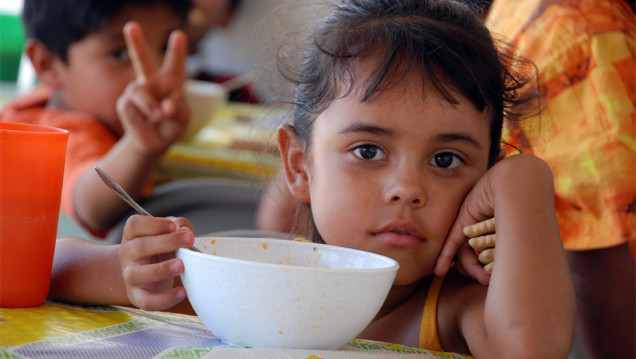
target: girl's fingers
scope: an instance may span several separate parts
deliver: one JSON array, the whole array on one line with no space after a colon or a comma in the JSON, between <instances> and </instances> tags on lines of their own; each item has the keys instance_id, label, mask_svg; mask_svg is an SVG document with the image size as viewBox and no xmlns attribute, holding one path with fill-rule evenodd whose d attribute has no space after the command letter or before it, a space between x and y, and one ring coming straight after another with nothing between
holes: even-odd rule
<instances>
[{"instance_id":1,"label":"girl's fingers","mask_svg":"<svg viewBox=\"0 0 636 359\"><path fill-rule=\"evenodd\" d=\"M186 293L184 287L176 287L161 293L152 293L145 289L140 287L130 288L128 294L131 301L134 305L144 310L157 311L165 310L174 306L180 302L186 297Z\"/></svg>"},{"instance_id":2,"label":"girl's fingers","mask_svg":"<svg viewBox=\"0 0 636 359\"><path fill-rule=\"evenodd\" d=\"M481 252L485 249L495 247L496 239L496 234L491 234L487 235L468 239L469 244L476 252Z\"/></svg>"},{"instance_id":3,"label":"girl's fingers","mask_svg":"<svg viewBox=\"0 0 636 359\"><path fill-rule=\"evenodd\" d=\"M184 267L182 261L174 257L173 259L157 263L140 265L131 265L126 267L122 272L123 279L128 286L143 286L171 279L176 276L182 273Z\"/></svg>"},{"instance_id":4,"label":"girl's fingers","mask_svg":"<svg viewBox=\"0 0 636 359\"><path fill-rule=\"evenodd\" d=\"M145 81L150 77L157 73L158 70L149 53L148 47L142 30L139 24L135 22L128 22L124 27L124 34L130 58L134 68L138 80Z\"/></svg>"},{"instance_id":5,"label":"girl's fingers","mask_svg":"<svg viewBox=\"0 0 636 359\"><path fill-rule=\"evenodd\" d=\"M484 268L483 268L486 274L490 275L488 276L492 275L493 265L494 267L494 261L493 261L484 266Z\"/></svg>"},{"instance_id":6,"label":"girl's fingers","mask_svg":"<svg viewBox=\"0 0 636 359\"><path fill-rule=\"evenodd\" d=\"M474 224L464 227L463 232L468 237L475 237L495 232L495 219L494 217L487 220Z\"/></svg>"},{"instance_id":7,"label":"girl's fingers","mask_svg":"<svg viewBox=\"0 0 636 359\"><path fill-rule=\"evenodd\" d=\"M447 273L456 254L461 245L466 241L462 229L463 227L457 220L451 228L437 260L434 272L437 275L443 275Z\"/></svg>"},{"instance_id":8,"label":"girl's fingers","mask_svg":"<svg viewBox=\"0 0 636 359\"><path fill-rule=\"evenodd\" d=\"M493 262L494 260L494 248L488 248L479 253L478 258L481 263L485 265Z\"/></svg>"},{"instance_id":9,"label":"girl's fingers","mask_svg":"<svg viewBox=\"0 0 636 359\"><path fill-rule=\"evenodd\" d=\"M483 285L488 285L490 280L489 274L485 271L474 252L469 246L463 246L458 250L457 257L458 258L457 262L463 264L459 268L463 269L464 275L468 277L473 278Z\"/></svg>"},{"instance_id":10,"label":"girl's fingers","mask_svg":"<svg viewBox=\"0 0 636 359\"><path fill-rule=\"evenodd\" d=\"M161 73L170 76L172 76L178 79L185 79L185 61L187 54L187 40L185 35L181 30L176 30L171 33L165 58L161 67Z\"/></svg>"}]
</instances>

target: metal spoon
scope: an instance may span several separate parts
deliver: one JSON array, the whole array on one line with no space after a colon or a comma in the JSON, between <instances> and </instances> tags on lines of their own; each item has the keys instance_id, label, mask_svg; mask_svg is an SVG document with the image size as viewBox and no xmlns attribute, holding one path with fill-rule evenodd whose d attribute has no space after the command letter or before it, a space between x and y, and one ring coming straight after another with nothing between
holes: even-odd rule
<instances>
[{"instance_id":1,"label":"metal spoon","mask_svg":"<svg viewBox=\"0 0 636 359\"><path fill-rule=\"evenodd\" d=\"M105 172L99 167L94 167L100 177L108 187L114 191L117 195L134 209L140 214L152 217L153 216L137 203L132 198L120 185ZM189 249L197 252L202 253L200 250L193 246L192 245Z\"/></svg>"}]
</instances>

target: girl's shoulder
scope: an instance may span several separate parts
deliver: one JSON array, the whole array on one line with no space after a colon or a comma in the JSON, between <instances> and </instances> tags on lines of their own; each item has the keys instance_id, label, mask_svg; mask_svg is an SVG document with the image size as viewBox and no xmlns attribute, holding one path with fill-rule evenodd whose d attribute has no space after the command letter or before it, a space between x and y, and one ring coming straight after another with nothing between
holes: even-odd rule
<instances>
[{"instance_id":1,"label":"girl's shoulder","mask_svg":"<svg viewBox=\"0 0 636 359\"><path fill-rule=\"evenodd\" d=\"M444 350L456 352L469 352L463 333L468 326L478 325L483 326L483 323L474 323L479 318L483 318L483 312L485 304L486 295L488 287L483 285L472 279L466 277L459 273L456 268L452 268L445 277L439 296L439 302L437 310L437 317L438 333L440 341Z\"/></svg>"}]
</instances>

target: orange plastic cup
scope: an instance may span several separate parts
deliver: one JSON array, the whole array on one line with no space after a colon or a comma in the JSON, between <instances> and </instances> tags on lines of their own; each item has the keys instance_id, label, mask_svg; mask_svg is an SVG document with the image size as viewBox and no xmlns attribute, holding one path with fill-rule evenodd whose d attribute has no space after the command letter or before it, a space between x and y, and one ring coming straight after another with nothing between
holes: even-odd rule
<instances>
[{"instance_id":1,"label":"orange plastic cup","mask_svg":"<svg viewBox=\"0 0 636 359\"><path fill-rule=\"evenodd\" d=\"M49 290L57 230L68 132L57 128L27 124L0 122L0 307L29 307L42 305Z\"/></svg>"}]
</instances>

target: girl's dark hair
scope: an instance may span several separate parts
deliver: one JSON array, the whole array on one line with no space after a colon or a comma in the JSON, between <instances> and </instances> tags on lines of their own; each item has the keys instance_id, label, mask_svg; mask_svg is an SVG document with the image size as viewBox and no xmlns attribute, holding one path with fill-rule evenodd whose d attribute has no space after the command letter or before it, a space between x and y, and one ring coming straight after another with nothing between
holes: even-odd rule
<instances>
[{"instance_id":1,"label":"girl's dark hair","mask_svg":"<svg viewBox=\"0 0 636 359\"><path fill-rule=\"evenodd\" d=\"M51 51L60 57L63 61L67 61L67 51L70 45L95 31L105 28L115 16L119 14L125 6L142 6L158 4L165 4L171 7L176 15L185 23L192 4L190 0L50 0L24 0L22 18L26 36L40 41Z\"/></svg>"},{"instance_id":2,"label":"girl's dark hair","mask_svg":"<svg viewBox=\"0 0 636 359\"><path fill-rule=\"evenodd\" d=\"M366 58L375 62L375 69L367 80L361 84L362 102L367 101L383 91L400 83L405 78L413 79L414 74L419 74L422 87L434 91L449 103L456 104L458 94L468 99L478 111L485 111L489 120L491 141L489 152L489 165L494 164L498 158L504 117L517 118L519 114L514 112L536 97L534 91L521 91L529 80L510 71L512 57L499 51L490 33L478 16L481 9L471 3L452 0L344 0L327 15L312 34L298 73L294 72L281 61L278 67L284 77L295 84L293 126L299 138L309 150L313 121L337 98L349 95L354 89L355 64ZM313 224L303 228L314 228L308 236L319 242L319 236ZM306 206L306 218L312 223L310 209Z\"/></svg>"}]
</instances>

